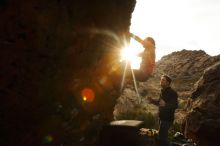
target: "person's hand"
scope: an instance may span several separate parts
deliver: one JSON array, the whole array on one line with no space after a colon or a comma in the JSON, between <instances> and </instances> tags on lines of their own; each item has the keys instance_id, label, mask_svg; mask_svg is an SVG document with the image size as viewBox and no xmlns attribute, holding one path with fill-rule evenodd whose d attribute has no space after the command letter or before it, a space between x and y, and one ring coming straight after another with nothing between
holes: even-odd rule
<instances>
[{"instance_id":1,"label":"person's hand","mask_svg":"<svg viewBox=\"0 0 220 146\"><path fill-rule=\"evenodd\" d=\"M135 35L133 33L129 32L130 37L134 37Z\"/></svg>"},{"instance_id":2,"label":"person's hand","mask_svg":"<svg viewBox=\"0 0 220 146\"><path fill-rule=\"evenodd\" d=\"M164 107L166 104L164 100L162 99L160 99L159 104L159 106Z\"/></svg>"}]
</instances>

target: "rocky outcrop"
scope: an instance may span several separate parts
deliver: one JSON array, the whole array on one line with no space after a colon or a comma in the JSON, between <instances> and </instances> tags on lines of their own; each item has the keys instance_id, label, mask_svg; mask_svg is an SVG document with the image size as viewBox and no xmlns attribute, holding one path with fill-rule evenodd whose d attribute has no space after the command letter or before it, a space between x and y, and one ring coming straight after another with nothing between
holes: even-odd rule
<instances>
[{"instance_id":1,"label":"rocky outcrop","mask_svg":"<svg viewBox=\"0 0 220 146\"><path fill-rule=\"evenodd\" d=\"M0 108L1 122L1 134L5 137L1 137L0 145L20 145L24 146L55 145L72 145L76 146L83 145L92 145L97 138L97 134L101 125L112 120L112 112L116 101L115 97L119 96L117 85L119 70L117 65L120 59L118 55L129 30L131 15L135 4L135 0L40 0L21 0L17 1L11 0L2 0L0 3L0 47L1 51L0 56L0 96L2 100ZM84 88L90 88L95 98L90 102L85 102L86 98L81 93Z\"/></svg>"},{"instance_id":2,"label":"rocky outcrop","mask_svg":"<svg viewBox=\"0 0 220 146\"><path fill-rule=\"evenodd\" d=\"M197 145L204 146L208 146L210 145L215 146L219 145L220 141L219 139L220 135L220 81L220 62L219 62L214 65L210 67L205 71L203 76L200 79L195 85L194 90L191 96L194 100L193 105L193 110L188 114L186 118L186 122L185 133L187 137L191 138L199 144Z\"/></svg>"}]
</instances>

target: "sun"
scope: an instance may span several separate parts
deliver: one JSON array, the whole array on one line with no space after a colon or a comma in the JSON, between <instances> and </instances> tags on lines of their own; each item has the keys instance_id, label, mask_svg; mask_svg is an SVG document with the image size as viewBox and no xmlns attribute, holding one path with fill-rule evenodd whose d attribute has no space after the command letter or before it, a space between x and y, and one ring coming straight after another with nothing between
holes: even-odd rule
<instances>
[{"instance_id":1,"label":"sun","mask_svg":"<svg viewBox=\"0 0 220 146\"><path fill-rule=\"evenodd\" d=\"M131 39L130 41L130 45L129 43L123 50L122 48L121 55L121 61L127 61L130 65L131 69L138 69L136 70L140 69L140 65L142 61L142 58L138 55L144 51L144 48L141 46L143 45L141 45L133 39Z\"/></svg>"}]
</instances>

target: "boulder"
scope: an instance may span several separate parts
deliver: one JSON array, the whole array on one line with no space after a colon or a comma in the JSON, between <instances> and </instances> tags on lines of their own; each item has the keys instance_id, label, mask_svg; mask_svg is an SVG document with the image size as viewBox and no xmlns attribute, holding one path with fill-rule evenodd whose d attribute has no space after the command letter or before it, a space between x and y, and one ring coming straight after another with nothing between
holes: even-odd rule
<instances>
[{"instance_id":1,"label":"boulder","mask_svg":"<svg viewBox=\"0 0 220 146\"><path fill-rule=\"evenodd\" d=\"M220 83L220 62L217 62L217 63L210 67L206 69L203 75L195 85L192 93L190 97L194 99L192 106L192 112L188 113L186 118L185 135L190 138L197 142L198 145L203 146L208 146L210 145L215 146L219 145L220 141L219 136L220 138Z\"/></svg>"},{"instance_id":2,"label":"boulder","mask_svg":"<svg viewBox=\"0 0 220 146\"><path fill-rule=\"evenodd\" d=\"M131 15L134 9L135 4L135 0L37 0L21 0L17 1L11 0L2 0L0 3L0 46L1 50L0 57L0 96L2 100L0 105L1 125L1 132L3 136L0 141L0 145L20 145L24 146L55 145L73 145L77 146L86 145L94 145L97 138L98 131L103 124L110 122L113 118L112 114L116 99L119 95L120 78L119 53L128 37ZM84 95L82 91L87 91Z\"/></svg>"}]
</instances>

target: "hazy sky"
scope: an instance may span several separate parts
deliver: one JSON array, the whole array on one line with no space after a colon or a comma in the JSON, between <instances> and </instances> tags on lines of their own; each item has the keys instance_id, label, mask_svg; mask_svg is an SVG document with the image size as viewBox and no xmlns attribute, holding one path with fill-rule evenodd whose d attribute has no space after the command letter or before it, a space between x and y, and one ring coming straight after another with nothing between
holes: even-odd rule
<instances>
[{"instance_id":1,"label":"hazy sky","mask_svg":"<svg viewBox=\"0 0 220 146\"><path fill-rule=\"evenodd\" d=\"M130 31L138 35L142 38L149 36L151 36L155 39L156 43L156 50L157 60L163 56L172 52L184 49L197 50L201 49L206 51L210 55L216 55L220 54L220 0L137 0L136 6L132 16Z\"/></svg>"}]
</instances>

